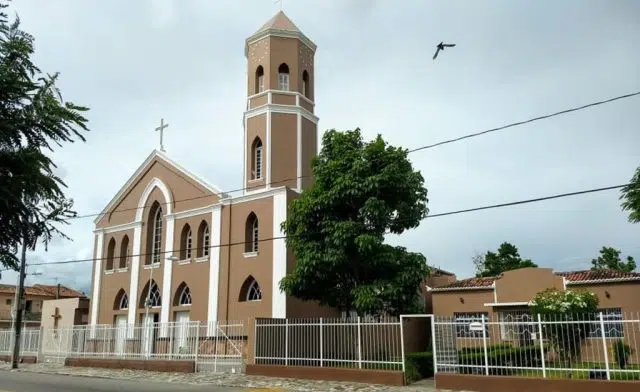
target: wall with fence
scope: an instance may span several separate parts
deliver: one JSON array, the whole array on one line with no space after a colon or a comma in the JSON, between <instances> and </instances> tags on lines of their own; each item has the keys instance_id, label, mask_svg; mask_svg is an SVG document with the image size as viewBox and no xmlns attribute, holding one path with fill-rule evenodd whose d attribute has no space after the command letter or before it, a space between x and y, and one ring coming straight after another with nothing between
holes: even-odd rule
<instances>
[{"instance_id":1,"label":"wall with fence","mask_svg":"<svg viewBox=\"0 0 640 392\"><path fill-rule=\"evenodd\" d=\"M483 316L476 320L448 317L434 317L434 358L436 371L440 373L511 376L523 376L552 378L623 380L640 380L640 314L626 314L615 317L600 313L592 315L560 315L556 316L532 315L509 319L497 317L489 319Z\"/></svg>"},{"instance_id":2,"label":"wall with fence","mask_svg":"<svg viewBox=\"0 0 640 392\"><path fill-rule=\"evenodd\" d=\"M39 347L40 337L40 328L24 328L21 333L20 356L37 356ZM14 331L10 329L0 330L0 356L4 357L12 355L12 351L14 335Z\"/></svg>"}]
</instances>

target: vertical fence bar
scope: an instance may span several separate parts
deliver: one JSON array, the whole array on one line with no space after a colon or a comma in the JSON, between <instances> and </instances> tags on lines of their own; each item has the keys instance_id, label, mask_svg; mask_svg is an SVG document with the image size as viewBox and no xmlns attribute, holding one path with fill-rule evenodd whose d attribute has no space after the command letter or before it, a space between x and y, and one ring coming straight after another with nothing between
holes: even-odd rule
<instances>
[{"instance_id":1,"label":"vertical fence bar","mask_svg":"<svg viewBox=\"0 0 640 392\"><path fill-rule=\"evenodd\" d=\"M285 319L285 366L288 366L288 339L289 335L288 326L288 319Z\"/></svg>"},{"instance_id":2,"label":"vertical fence bar","mask_svg":"<svg viewBox=\"0 0 640 392\"><path fill-rule=\"evenodd\" d=\"M322 317L320 317L319 322L319 341L320 345L319 349L320 357L320 367L323 367L323 321Z\"/></svg>"},{"instance_id":3,"label":"vertical fence bar","mask_svg":"<svg viewBox=\"0 0 640 392\"><path fill-rule=\"evenodd\" d=\"M198 370L198 359L199 353L200 343L199 339L200 335L201 322L197 321L196 329L196 333L195 346L196 344L195 351L195 360L194 358L195 363L195 367L196 373Z\"/></svg>"},{"instance_id":4,"label":"vertical fence bar","mask_svg":"<svg viewBox=\"0 0 640 392\"><path fill-rule=\"evenodd\" d=\"M542 328L542 323L541 316L539 313L537 316L538 329L539 337L539 341L541 357L541 362L542 368L543 378L546 378L546 365L544 349L543 335Z\"/></svg>"},{"instance_id":5,"label":"vertical fence bar","mask_svg":"<svg viewBox=\"0 0 640 392\"><path fill-rule=\"evenodd\" d=\"M484 315L482 315L482 332L483 348L484 354L485 370L485 374L489 376L489 363L488 358L487 339L487 335L486 330L487 322Z\"/></svg>"},{"instance_id":6,"label":"vertical fence bar","mask_svg":"<svg viewBox=\"0 0 640 392\"><path fill-rule=\"evenodd\" d=\"M361 318L362 317L358 316L357 321L357 325L358 351L358 365L360 370L362 367L362 353L361 342L362 344L361 335L361 326L362 328L361 322Z\"/></svg>"},{"instance_id":7,"label":"vertical fence bar","mask_svg":"<svg viewBox=\"0 0 640 392\"><path fill-rule=\"evenodd\" d=\"M429 318L431 322L431 335L432 333L431 341L433 362L434 374L434 381L435 379L435 375L437 374L438 370L438 361L436 343L437 342L436 335L436 328L435 324L436 320L434 315L430 315Z\"/></svg>"},{"instance_id":8,"label":"vertical fence bar","mask_svg":"<svg viewBox=\"0 0 640 392\"><path fill-rule=\"evenodd\" d=\"M400 340L401 348L402 368L402 372L404 373L406 369L405 358L404 336L404 329L403 327L404 315L400 315Z\"/></svg>"},{"instance_id":9,"label":"vertical fence bar","mask_svg":"<svg viewBox=\"0 0 640 392\"><path fill-rule=\"evenodd\" d=\"M601 337L602 341L604 357L605 361L605 365L607 380L610 380L610 367L607 348L606 339L605 327L603 313L601 312L600 311L599 316L601 333Z\"/></svg>"}]
</instances>

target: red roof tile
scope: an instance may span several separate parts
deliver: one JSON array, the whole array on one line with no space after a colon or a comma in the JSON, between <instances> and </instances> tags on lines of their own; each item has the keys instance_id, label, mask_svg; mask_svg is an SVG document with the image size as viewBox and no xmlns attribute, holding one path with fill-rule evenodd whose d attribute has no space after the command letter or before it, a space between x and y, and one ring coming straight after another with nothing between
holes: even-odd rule
<instances>
[{"instance_id":1,"label":"red roof tile","mask_svg":"<svg viewBox=\"0 0 640 392\"><path fill-rule=\"evenodd\" d=\"M587 270L583 271L557 272L556 275L565 277L568 282L578 282L607 280L606 281L612 280L635 279L640 279L640 273L632 272L623 272L611 270Z\"/></svg>"},{"instance_id":2,"label":"red roof tile","mask_svg":"<svg viewBox=\"0 0 640 392\"><path fill-rule=\"evenodd\" d=\"M30 296L40 296L56 298L57 286L53 285L45 285L37 284L33 286L25 286L25 295ZM60 298L66 298L85 297L84 294L72 289L65 286L60 286ZM0 284L0 293L9 294L15 294L16 285L10 285Z\"/></svg>"},{"instance_id":3,"label":"red roof tile","mask_svg":"<svg viewBox=\"0 0 640 392\"><path fill-rule=\"evenodd\" d=\"M462 288L483 288L492 286L495 279L494 277L487 277L485 278L472 278L460 280L451 283L447 285L441 286L433 290L451 289Z\"/></svg>"}]
</instances>

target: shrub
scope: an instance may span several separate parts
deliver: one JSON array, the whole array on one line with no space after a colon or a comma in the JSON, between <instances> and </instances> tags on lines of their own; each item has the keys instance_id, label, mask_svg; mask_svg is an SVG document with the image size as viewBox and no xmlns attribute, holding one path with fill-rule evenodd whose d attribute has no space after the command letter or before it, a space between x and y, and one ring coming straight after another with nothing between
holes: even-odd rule
<instances>
[{"instance_id":1,"label":"shrub","mask_svg":"<svg viewBox=\"0 0 640 392\"><path fill-rule=\"evenodd\" d=\"M633 354L632 348L628 345L624 343L623 339L619 339L613 344L613 349L614 357L616 361L621 369L625 369L628 362L629 356Z\"/></svg>"},{"instance_id":2,"label":"shrub","mask_svg":"<svg viewBox=\"0 0 640 392\"><path fill-rule=\"evenodd\" d=\"M434 373L434 369L433 356L432 352L417 352L417 353L406 354L406 364L412 363L415 367L421 378L426 378L433 377ZM407 364L405 370L409 369Z\"/></svg>"},{"instance_id":3,"label":"shrub","mask_svg":"<svg viewBox=\"0 0 640 392\"><path fill-rule=\"evenodd\" d=\"M528 346L514 347L506 345L498 345L487 347L487 356L490 375L509 375L517 369L509 369L509 367L531 367L536 366L539 360L540 350L540 346ZM469 353L460 350L458 354L458 361L461 366L461 373L471 374L483 373L486 365L484 351L482 347L478 352Z\"/></svg>"}]
</instances>

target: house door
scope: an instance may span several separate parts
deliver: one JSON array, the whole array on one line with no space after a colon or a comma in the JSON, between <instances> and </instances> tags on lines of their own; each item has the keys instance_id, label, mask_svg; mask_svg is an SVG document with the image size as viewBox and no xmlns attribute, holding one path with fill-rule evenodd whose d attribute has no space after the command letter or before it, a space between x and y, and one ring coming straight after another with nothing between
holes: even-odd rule
<instances>
[{"instance_id":1,"label":"house door","mask_svg":"<svg viewBox=\"0 0 640 392\"><path fill-rule=\"evenodd\" d=\"M189 330L190 312L176 312L175 334L174 347L174 352L178 354L186 354L190 353L188 345Z\"/></svg>"},{"instance_id":2,"label":"house door","mask_svg":"<svg viewBox=\"0 0 640 392\"><path fill-rule=\"evenodd\" d=\"M115 321L115 328L116 326L115 335L116 333L115 340L115 347L116 355L120 355L124 354L125 350L125 345L127 330L127 315L117 315Z\"/></svg>"},{"instance_id":3,"label":"house door","mask_svg":"<svg viewBox=\"0 0 640 392\"><path fill-rule=\"evenodd\" d=\"M150 314L148 315L144 315L142 320L141 343L141 353L147 357L151 355L153 351L153 346L155 335L155 324L158 320L158 314Z\"/></svg>"}]
</instances>

